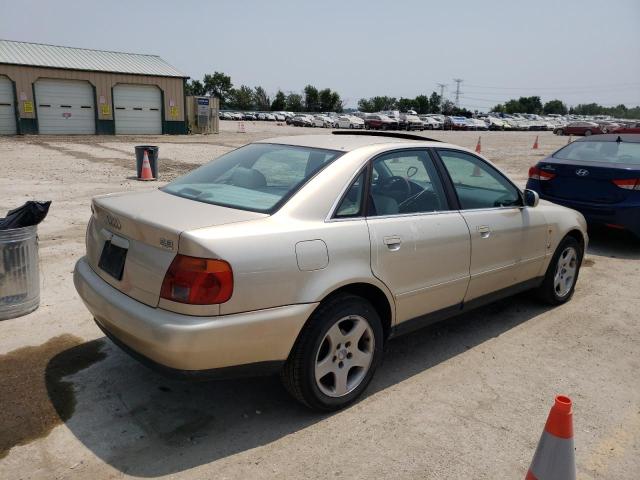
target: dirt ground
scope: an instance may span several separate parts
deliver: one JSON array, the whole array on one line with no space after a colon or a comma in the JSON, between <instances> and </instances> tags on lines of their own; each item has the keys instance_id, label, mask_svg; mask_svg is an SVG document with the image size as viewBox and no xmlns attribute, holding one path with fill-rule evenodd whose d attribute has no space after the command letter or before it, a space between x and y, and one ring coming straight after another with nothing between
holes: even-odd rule
<instances>
[{"instance_id":1,"label":"dirt ground","mask_svg":"<svg viewBox=\"0 0 640 480\"><path fill-rule=\"evenodd\" d=\"M573 398L577 469L580 479L634 479L640 467L640 243L618 232L594 232L574 298L565 305L551 310L523 294L390 342L384 363L360 403L330 416L307 411L288 397L275 377L207 383L190 383L167 379L143 367L105 339L76 295L72 280L73 263L84 253L84 236L91 196L108 192L152 189L235 147L255 139L302 133L324 134L328 131L246 122L246 133L236 133L236 122L222 122L219 135L174 137L56 137L50 136L0 137L0 215L30 199L53 200L50 214L40 227L41 307L27 316L0 322L0 479L92 479L165 477L187 479L345 478L524 479L555 394L564 393ZM532 150L535 132L430 132L425 135L473 148L481 134L483 154L524 185L528 167L568 141L547 132L539 133L540 150ZM135 181L133 147L136 143L160 145L161 183L144 183Z\"/></svg>"}]
</instances>

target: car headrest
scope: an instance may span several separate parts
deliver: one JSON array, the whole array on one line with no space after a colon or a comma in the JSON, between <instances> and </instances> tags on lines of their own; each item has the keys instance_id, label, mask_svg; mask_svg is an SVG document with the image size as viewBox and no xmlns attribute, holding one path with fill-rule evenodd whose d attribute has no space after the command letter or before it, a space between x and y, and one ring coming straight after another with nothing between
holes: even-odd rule
<instances>
[{"instance_id":1,"label":"car headrest","mask_svg":"<svg viewBox=\"0 0 640 480\"><path fill-rule=\"evenodd\" d=\"M246 188L254 188L263 187L267 184L265 176L257 170L250 168L241 167L237 166L231 177L231 183L235 186Z\"/></svg>"}]
</instances>

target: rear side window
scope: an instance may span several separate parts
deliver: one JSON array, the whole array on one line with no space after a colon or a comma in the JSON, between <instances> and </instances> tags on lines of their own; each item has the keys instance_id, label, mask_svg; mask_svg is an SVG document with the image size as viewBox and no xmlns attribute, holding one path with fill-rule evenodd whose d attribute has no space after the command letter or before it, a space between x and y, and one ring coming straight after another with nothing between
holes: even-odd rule
<instances>
[{"instance_id":1,"label":"rear side window","mask_svg":"<svg viewBox=\"0 0 640 480\"><path fill-rule=\"evenodd\" d=\"M304 184L311 177L341 155L342 152L304 147L272 144L257 144L248 145L228 153L211 162L168 184L161 190L181 197L221 206L265 213L271 213L276 210Z\"/></svg>"},{"instance_id":2,"label":"rear side window","mask_svg":"<svg viewBox=\"0 0 640 480\"><path fill-rule=\"evenodd\" d=\"M599 141L581 141L573 142L563 148L554 154L553 157L559 159L600 162L618 163L634 165L640 165L640 143L608 141Z\"/></svg>"},{"instance_id":3,"label":"rear side window","mask_svg":"<svg viewBox=\"0 0 640 480\"><path fill-rule=\"evenodd\" d=\"M462 152L447 150L439 150L438 152L450 176L460 202L462 209L475 209L517 206L521 205L520 192L505 177L489 165L478 158Z\"/></svg>"},{"instance_id":4,"label":"rear side window","mask_svg":"<svg viewBox=\"0 0 640 480\"><path fill-rule=\"evenodd\" d=\"M362 211L363 191L365 179L365 172L362 172L355 180L347 191L340 204L335 214L336 218L346 218L360 216Z\"/></svg>"}]
</instances>

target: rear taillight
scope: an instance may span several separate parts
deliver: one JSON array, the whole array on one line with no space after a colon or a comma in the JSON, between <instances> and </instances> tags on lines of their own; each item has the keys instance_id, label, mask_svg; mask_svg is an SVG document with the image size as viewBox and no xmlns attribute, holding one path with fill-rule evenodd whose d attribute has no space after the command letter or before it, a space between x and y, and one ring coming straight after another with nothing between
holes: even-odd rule
<instances>
[{"instance_id":1,"label":"rear taillight","mask_svg":"<svg viewBox=\"0 0 640 480\"><path fill-rule=\"evenodd\" d=\"M543 170L536 166L532 166L529 170L529 179L539 180L541 181L545 181L553 179L556 175L553 173Z\"/></svg>"},{"instance_id":2,"label":"rear taillight","mask_svg":"<svg viewBox=\"0 0 640 480\"><path fill-rule=\"evenodd\" d=\"M165 275L161 289L161 298L181 303L202 305L209 304L218 304L226 302L231 297L233 290L233 273L229 264L222 260L209 259L192 257L178 254L174 259Z\"/></svg>"},{"instance_id":3,"label":"rear taillight","mask_svg":"<svg viewBox=\"0 0 640 480\"><path fill-rule=\"evenodd\" d=\"M631 190L640 190L640 179L615 179L611 181L617 186L624 189Z\"/></svg>"}]
</instances>

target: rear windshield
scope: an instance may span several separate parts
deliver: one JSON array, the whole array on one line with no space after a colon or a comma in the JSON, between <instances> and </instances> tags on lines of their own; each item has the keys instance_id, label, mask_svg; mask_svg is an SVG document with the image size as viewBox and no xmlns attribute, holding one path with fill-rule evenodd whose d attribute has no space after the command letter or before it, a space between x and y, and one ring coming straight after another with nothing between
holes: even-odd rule
<instances>
[{"instance_id":1,"label":"rear windshield","mask_svg":"<svg viewBox=\"0 0 640 480\"><path fill-rule=\"evenodd\" d=\"M617 163L635 165L640 165L640 143L630 142L603 141L591 140L589 141L580 141L571 143L554 154L554 158L570 160L585 161Z\"/></svg>"},{"instance_id":2,"label":"rear windshield","mask_svg":"<svg viewBox=\"0 0 640 480\"><path fill-rule=\"evenodd\" d=\"M265 213L273 213L310 178L316 173L340 156L342 152L295 146L256 143L248 145L228 153L168 184L161 190L178 196L206 203L240 209Z\"/></svg>"}]
</instances>

